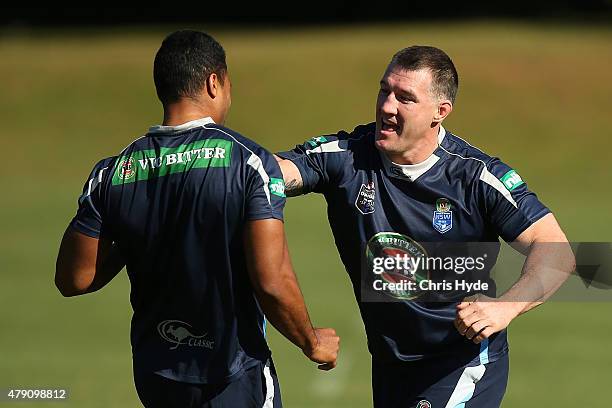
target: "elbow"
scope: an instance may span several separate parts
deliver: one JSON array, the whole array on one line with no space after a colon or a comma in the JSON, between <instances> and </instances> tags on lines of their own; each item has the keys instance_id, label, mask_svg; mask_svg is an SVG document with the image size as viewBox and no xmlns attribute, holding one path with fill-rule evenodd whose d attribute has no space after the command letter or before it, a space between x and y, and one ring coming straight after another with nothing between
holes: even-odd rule
<instances>
[{"instance_id":1,"label":"elbow","mask_svg":"<svg viewBox=\"0 0 612 408\"><path fill-rule=\"evenodd\" d=\"M83 294L74 288L60 282L59 283L56 279L55 285L58 290L62 296L67 297L72 297L80 295L81 294Z\"/></svg>"},{"instance_id":2,"label":"elbow","mask_svg":"<svg viewBox=\"0 0 612 408\"><path fill-rule=\"evenodd\" d=\"M569 274L570 274L576 271L576 258L574 253L569 243L570 242L565 241L560 244L560 248L557 252L556 256L559 260L560 258L564 264L564 270Z\"/></svg>"},{"instance_id":3,"label":"elbow","mask_svg":"<svg viewBox=\"0 0 612 408\"><path fill-rule=\"evenodd\" d=\"M268 299L276 300L282 298L284 293L287 291L286 284L283 279L276 279L263 282L259 282L254 289L259 295L261 297Z\"/></svg>"},{"instance_id":4,"label":"elbow","mask_svg":"<svg viewBox=\"0 0 612 408\"><path fill-rule=\"evenodd\" d=\"M62 296L67 297L72 297L80 295L87 293L89 285L85 285L84 282L79 282L72 279L68 279L64 278L60 270L56 270L55 281L55 285L58 290Z\"/></svg>"}]
</instances>

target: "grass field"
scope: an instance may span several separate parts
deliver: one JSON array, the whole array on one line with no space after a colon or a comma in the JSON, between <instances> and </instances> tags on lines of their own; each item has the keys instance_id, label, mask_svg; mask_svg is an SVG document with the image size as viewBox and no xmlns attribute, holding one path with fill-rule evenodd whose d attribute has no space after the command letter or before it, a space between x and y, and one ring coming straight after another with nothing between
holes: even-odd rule
<instances>
[{"instance_id":1,"label":"grass field","mask_svg":"<svg viewBox=\"0 0 612 408\"><path fill-rule=\"evenodd\" d=\"M511 164L553 210L572 241L611 241L612 218L607 207L612 200L610 160L610 96L612 92L612 29L581 26L564 27L473 22L461 24L401 24L386 26L298 29L281 31L209 29L225 46L233 85L233 106L227 124L274 151L284 149L310 137L372 121L378 81L392 53L410 44L432 44L447 50L458 67L461 83L455 110L445 125L448 129ZM153 54L169 29L159 30L12 33L0 35L0 112L2 151L0 162L1 207L0 218L0 387L68 387L71 394L67 407L138 407L132 380L128 330L131 314L128 282L124 273L98 294L64 300L53 286L54 261L61 236L76 207L76 200L92 165L100 158L114 154L162 118L151 79ZM371 400L369 362L364 333L350 286L334 246L321 196L291 199L286 209L286 224L295 265L315 324L335 327L343 339L338 369L322 374L273 330L270 337L286 407L368 407ZM608 407L611 370L612 303L550 303L516 320L510 327L511 377L504 407Z\"/></svg>"}]
</instances>

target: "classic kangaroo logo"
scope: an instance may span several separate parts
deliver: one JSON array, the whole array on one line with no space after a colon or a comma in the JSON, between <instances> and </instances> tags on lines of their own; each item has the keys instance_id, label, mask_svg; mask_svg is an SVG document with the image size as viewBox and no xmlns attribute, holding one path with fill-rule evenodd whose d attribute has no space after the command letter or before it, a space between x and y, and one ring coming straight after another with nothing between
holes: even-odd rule
<instances>
[{"instance_id":1,"label":"classic kangaroo logo","mask_svg":"<svg viewBox=\"0 0 612 408\"><path fill-rule=\"evenodd\" d=\"M191 332L192 326L186 322L175 320L166 320L159 323L157 327L159 333L162 338L175 345L169 348L173 350L177 349L180 345L184 345L192 347L203 347L209 349L213 349L214 345L214 340L206 339L207 333L201 335L197 335Z\"/></svg>"}]
</instances>

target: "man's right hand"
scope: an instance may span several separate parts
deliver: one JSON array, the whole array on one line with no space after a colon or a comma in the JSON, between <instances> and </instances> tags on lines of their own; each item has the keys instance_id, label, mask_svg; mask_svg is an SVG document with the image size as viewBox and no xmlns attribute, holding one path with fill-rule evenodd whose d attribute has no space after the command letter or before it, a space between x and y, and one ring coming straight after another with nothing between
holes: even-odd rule
<instances>
[{"instance_id":1,"label":"man's right hand","mask_svg":"<svg viewBox=\"0 0 612 408\"><path fill-rule=\"evenodd\" d=\"M313 348L303 350L304 354L311 360L319 364L318 369L327 371L335 368L339 349L340 337L338 336L333 328L316 328L314 329L317 340L317 344L312 347Z\"/></svg>"}]
</instances>

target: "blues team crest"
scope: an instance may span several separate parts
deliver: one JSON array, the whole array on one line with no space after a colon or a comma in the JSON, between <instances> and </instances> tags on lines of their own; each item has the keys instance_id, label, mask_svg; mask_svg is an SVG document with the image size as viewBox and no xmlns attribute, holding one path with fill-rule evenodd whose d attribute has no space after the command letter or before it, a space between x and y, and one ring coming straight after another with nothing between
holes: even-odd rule
<instances>
[{"instance_id":1,"label":"blues team crest","mask_svg":"<svg viewBox=\"0 0 612 408\"><path fill-rule=\"evenodd\" d=\"M434 211L432 224L435 229L439 232L443 234L447 232L452 229L453 225L453 215L451 209L451 205L448 199L444 198L439 198L436 202L436 210Z\"/></svg>"},{"instance_id":2,"label":"blues team crest","mask_svg":"<svg viewBox=\"0 0 612 408\"><path fill-rule=\"evenodd\" d=\"M375 182L371 181L367 184L362 184L356 199L355 205L360 212L365 215L375 212L375 197L376 193L375 190L374 183Z\"/></svg>"}]
</instances>

